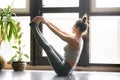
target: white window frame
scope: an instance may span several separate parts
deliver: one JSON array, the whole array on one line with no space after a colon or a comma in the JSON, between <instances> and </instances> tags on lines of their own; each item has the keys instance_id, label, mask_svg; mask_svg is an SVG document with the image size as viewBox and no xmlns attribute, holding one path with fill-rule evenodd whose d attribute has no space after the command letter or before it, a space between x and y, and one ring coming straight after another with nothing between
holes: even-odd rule
<instances>
[{"instance_id":1,"label":"white window frame","mask_svg":"<svg viewBox=\"0 0 120 80\"><path fill-rule=\"evenodd\" d=\"M18 13L29 13L30 11L29 7L30 5L30 0L26 0L26 8L16 8L18 9L14 8L13 7L13 12Z\"/></svg>"},{"instance_id":2,"label":"white window frame","mask_svg":"<svg viewBox=\"0 0 120 80\"><path fill-rule=\"evenodd\" d=\"M90 6L91 4L90 8L91 6L91 12L120 12L120 7L107 8L97 8L96 5L96 0L91 0Z\"/></svg>"},{"instance_id":3,"label":"white window frame","mask_svg":"<svg viewBox=\"0 0 120 80\"><path fill-rule=\"evenodd\" d=\"M15 7L12 7L12 11L16 13L30 13L30 9L29 6L30 6L30 0L25 0L26 1L25 8L15 8ZM5 3L3 2L3 6L0 7L0 8L6 8L7 6L12 4L12 2L7 2ZM13 6L14 6L15 2L13 2ZM20 6L22 3L19 3ZM16 2L18 2L16 1Z\"/></svg>"}]
</instances>

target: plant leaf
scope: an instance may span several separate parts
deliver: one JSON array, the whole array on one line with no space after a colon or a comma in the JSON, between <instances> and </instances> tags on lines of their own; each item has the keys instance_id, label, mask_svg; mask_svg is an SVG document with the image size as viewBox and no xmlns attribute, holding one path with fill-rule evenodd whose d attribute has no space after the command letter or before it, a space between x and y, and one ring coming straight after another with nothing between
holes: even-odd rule
<instances>
[{"instance_id":1,"label":"plant leaf","mask_svg":"<svg viewBox=\"0 0 120 80\"><path fill-rule=\"evenodd\" d=\"M29 58L28 54L24 54L25 57L29 59Z\"/></svg>"},{"instance_id":2,"label":"plant leaf","mask_svg":"<svg viewBox=\"0 0 120 80\"><path fill-rule=\"evenodd\" d=\"M12 48L17 49L18 49L17 46L12 46Z\"/></svg>"},{"instance_id":3,"label":"plant leaf","mask_svg":"<svg viewBox=\"0 0 120 80\"><path fill-rule=\"evenodd\" d=\"M23 59L24 58L19 58L18 61L22 61Z\"/></svg>"},{"instance_id":4,"label":"plant leaf","mask_svg":"<svg viewBox=\"0 0 120 80\"><path fill-rule=\"evenodd\" d=\"M14 21L12 21L10 22L10 26L12 30L12 34L13 33L15 39L19 38L18 37L18 33L16 29L17 26L16 25Z\"/></svg>"},{"instance_id":5,"label":"plant leaf","mask_svg":"<svg viewBox=\"0 0 120 80\"><path fill-rule=\"evenodd\" d=\"M17 56L17 54L15 54L10 60L11 62L15 61L15 59Z\"/></svg>"},{"instance_id":6,"label":"plant leaf","mask_svg":"<svg viewBox=\"0 0 120 80\"><path fill-rule=\"evenodd\" d=\"M8 38L9 43L10 42L12 38L12 29L10 27Z\"/></svg>"},{"instance_id":7,"label":"plant leaf","mask_svg":"<svg viewBox=\"0 0 120 80\"><path fill-rule=\"evenodd\" d=\"M22 37L23 33L20 33L18 37L20 39Z\"/></svg>"},{"instance_id":8,"label":"plant leaf","mask_svg":"<svg viewBox=\"0 0 120 80\"><path fill-rule=\"evenodd\" d=\"M10 42L12 38L12 30L10 26L9 27L9 23L8 21L7 30L7 36L8 42Z\"/></svg>"},{"instance_id":9,"label":"plant leaf","mask_svg":"<svg viewBox=\"0 0 120 80\"><path fill-rule=\"evenodd\" d=\"M20 32L21 31L21 27L18 27L17 31Z\"/></svg>"}]
</instances>

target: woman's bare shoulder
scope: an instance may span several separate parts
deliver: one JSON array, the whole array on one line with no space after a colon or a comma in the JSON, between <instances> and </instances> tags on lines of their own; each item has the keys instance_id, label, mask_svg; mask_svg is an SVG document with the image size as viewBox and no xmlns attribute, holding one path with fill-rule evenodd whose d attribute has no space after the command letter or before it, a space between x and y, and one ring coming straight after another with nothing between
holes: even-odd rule
<instances>
[{"instance_id":1,"label":"woman's bare shoulder","mask_svg":"<svg viewBox=\"0 0 120 80\"><path fill-rule=\"evenodd\" d=\"M80 47L80 42L75 38L73 38L68 44L71 50L78 50Z\"/></svg>"}]
</instances>

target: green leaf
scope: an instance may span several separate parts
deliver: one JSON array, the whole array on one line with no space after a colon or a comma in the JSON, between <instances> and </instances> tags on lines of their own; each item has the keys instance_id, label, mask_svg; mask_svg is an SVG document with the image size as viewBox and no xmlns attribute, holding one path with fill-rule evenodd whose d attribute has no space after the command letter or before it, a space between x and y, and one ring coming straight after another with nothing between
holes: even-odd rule
<instances>
[{"instance_id":1,"label":"green leaf","mask_svg":"<svg viewBox=\"0 0 120 80\"><path fill-rule=\"evenodd\" d=\"M18 27L17 31L20 32L21 31L21 27Z\"/></svg>"},{"instance_id":2,"label":"green leaf","mask_svg":"<svg viewBox=\"0 0 120 80\"><path fill-rule=\"evenodd\" d=\"M24 54L25 57L29 59L29 58L28 54Z\"/></svg>"},{"instance_id":3,"label":"green leaf","mask_svg":"<svg viewBox=\"0 0 120 80\"><path fill-rule=\"evenodd\" d=\"M23 59L24 58L19 58L18 61L22 61Z\"/></svg>"},{"instance_id":4,"label":"green leaf","mask_svg":"<svg viewBox=\"0 0 120 80\"><path fill-rule=\"evenodd\" d=\"M17 46L12 46L12 48L17 49L18 49Z\"/></svg>"},{"instance_id":5,"label":"green leaf","mask_svg":"<svg viewBox=\"0 0 120 80\"><path fill-rule=\"evenodd\" d=\"M10 10L12 10L10 5L8 5L5 11L7 17L12 15L12 11Z\"/></svg>"},{"instance_id":6,"label":"green leaf","mask_svg":"<svg viewBox=\"0 0 120 80\"><path fill-rule=\"evenodd\" d=\"M10 42L12 38L12 29L10 27L8 38L9 43Z\"/></svg>"},{"instance_id":7,"label":"green leaf","mask_svg":"<svg viewBox=\"0 0 120 80\"><path fill-rule=\"evenodd\" d=\"M10 62L11 60L12 62L16 60L15 59L17 56L17 54L16 54L11 58Z\"/></svg>"},{"instance_id":8,"label":"green leaf","mask_svg":"<svg viewBox=\"0 0 120 80\"><path fill-rule=\"evenodd\" d=\"M10 42L12 38L12 30L9 25L9 21L7 24L6 30L8 42Z\"/></svg>"},{"instance_id":9,"label":"green leaf","mask_svg":"<svg viewBox=\"0 0 120 80\"><path fill-rule=\"evenodd\" d=\"M19 46L21 43L21 41L18 41Z\"/></svg>"},{"instance_id":10,"label":"green leaf","mask_svg":"<svg viewBox=\"0 0 120 80\"><path fill-rule=\"evenodd\" d=\"M5 15L5 11L6 10L2 9L2 15L6 16Z\"/></svg>"},{"instance_id":11,"label":"green leaf","mask_svg":"<svg viewBox=\"0 0 120 80\"><path fill-rule=\"evenodd\" d=\"M18 37L18 33L16 29L17 26L16 25L14 21L12 21L10 22L10 26L12 30L12 34L13 33L15 39L19 38Z\"/></svg>"},{"instance_id":12,"label":"green leaf","mask_svg":"<svg viewBox=\"0 0 120 80\"><path fill-rule=\"evenodd\" d=\"M9 30L10 30L9 26L9 22L6 22L6 32L8 36L9 34Z\"/></svg>"},{"instance_id":13,"label":"green leaf","mask_svg":"<svg viewBox=\"0 0 120 80\"><path fill-rule=\"evenodd\" d=\"M5 32L5 28L3 26L5 25L2 24L1 28L2 26L1 31L2 40L4 41L6 38Z\"/></svg>"},{"instance_id":14,"label":"green leaf","mask_svg":"<svg viewBox=\"0 0 120 80\"><path fill-rule=\"evenodd\" d=\"M22 37L23 33L20 33L18 37L20 39Z\"/></svg>"},{"instance_id":15,"label":"green leaf","mask_svg":"<svg viewBox=\"0 0 120 80\"><path fill-rule=\"evenodd\" d=\"M11 12L11 6L9 4L7 9L9 9L7 11L8 13Z\"/></svg>"},{"instance_id":16,"label":"green leaf","mask_svg":"<svg viewBox=\"0 0 120 80\"><path fill-rule=\"evenodd\" d=\"M20 51L18 51L17 52L20 56Z\"/></svg>"}]
</instances>

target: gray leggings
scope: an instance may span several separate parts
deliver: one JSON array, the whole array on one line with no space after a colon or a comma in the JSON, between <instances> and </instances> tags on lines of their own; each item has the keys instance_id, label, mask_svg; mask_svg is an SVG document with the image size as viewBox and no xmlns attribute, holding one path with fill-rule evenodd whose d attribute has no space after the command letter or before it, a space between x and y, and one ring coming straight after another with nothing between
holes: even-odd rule
<instances>
[{"instance_id":1,"label":"gray leggings","mask_svg":"<svg viewBox=\"0 0 120 80\"><path fill-rule=\"evenodd\" d=\"M54 69L58 76L66 76L70 74L72 74L73 70L71 66L66 62L60 54L58 54L58 53L46 40L43 36L40 30L38 25L37 25L33 22L31 22L30 25L32 29L32 32L35 38L38 43L45 51L48 57L48 59L50 63Z\"/></svg>"}]
</instances>

